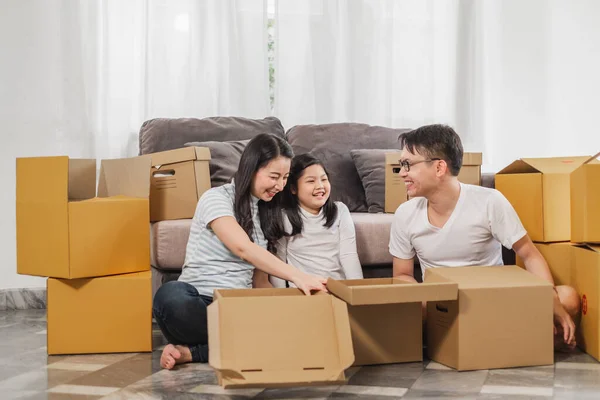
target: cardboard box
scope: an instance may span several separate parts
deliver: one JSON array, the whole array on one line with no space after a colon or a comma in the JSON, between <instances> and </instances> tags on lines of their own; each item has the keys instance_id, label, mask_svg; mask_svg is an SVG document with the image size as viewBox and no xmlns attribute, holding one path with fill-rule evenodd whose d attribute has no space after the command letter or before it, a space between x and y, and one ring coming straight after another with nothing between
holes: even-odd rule
<instances>
[{"instance_id":1,"label":"cardboard box","mask_svg":"<svg viewBox=\"0 0 600 400\"><path fill-rule=\"evenodd\" d=\"M464 153L462 167L458 176L458 180L463 183L468 184L480 186L481 184L481 173L482 157L482 153Z\"/></svg>"},{"instance_id":2,"label":"cardboard box","mask_svg":"<svg viewBox=\"0 0 600 400\"><path fill-rule=\"evenodd\" d=\"M348 307L355 359L354 365L364 365L422 361L423 357L422 328L423 324L422 309L422 302L436 300L453 300L457 298L458 285L454 283L410 283L392 278L381 278L377 279L347 280L338 281L329 279L327 285L329 291L346 302Z\"/></svg>"},{"instance_id":3,"label":"cardboard box","mask_svg":"<svg viewBox=\"0 0 600 400\"><path fill-rule=\"evenodd\" d=\"M580 348L593 357L600 361L600 245L578 245L573 247L572 251L573 255L573 271L572 275L574 287L581 298L581 320L577 332L577 343Z\"/></svg>"},{"instance_id":4,"label":"cardboard box","mask_svg":"<svg viewBox=\"0 0 600 400\"><path fill-rule=\"evenodd\" d=\"M354 361L347 307L343 301L326 294L306 296L298 289L232 289L228 290L215 290L214 302L208 307L209 364L218 371L219 384L226 388L257 387L279 387L345 383L345 371Z\"/></svg>"},{"instance_id":5,"label":"cardboard box","mask_svg":"<svg viewBox=\"0 0 600 400\"><path fill-rule=\"evenodd\" d=\"M211 188L209 162L211 158L209 147L187 147L178 149L150 154L152 161L150 202L151 221L155 221L193 218L198 200L205 191Z\"/></svg>"},{"instance_id":6,"label":"cardboard box","mask_svg":"<svg viewBox=\"0 0 600 400\"><path fill-rule=\"evenodd\" d=\"M599 153L589 159L571 174L571 195L570 193L571 207L570 213L571 219L571 241L581 243L600 243L600 163L597 159L600 155Z\"/></svg>"},{"instance_id":7,"label":"cardboard box","mask_svg":"<svg viewBox=\"0 0 600 400\"><path fill-rule=\"evenodd\" d=\"M400 204L408 200L408 197L403 178L400 175L399 152L386 153L385 180L385 213L395 213ZM481 175L482 153L464 153L463 158L463 166L458 176L459 181L466 184L481 185Z\"/></svg>"},{"instance_id":8,"label":"cardboard box","mask_svg":"<svg viewBox=\"0 0 600 400\"><path fill-rule=\"evenodd\" d=\"M426 269L425 279L427 283L453 282L458 284L458 301L431 302L427 303L427 333L429 357L433 360L458 370L473 370L544 365L552 365L554 360L553 327L553 287L547 282L516 266L504 266L500 267L467 267Z\"/></svg>"},{"instance_id":9,"label":"cardboard box","mask_svg":"<svg viewBox=\"0 0 600 400\"><path fill-rule=\"evenodd\" d=\"M88 279L63 280L51 278L47 280L47 346L48 354L80 354L130 352L152 352L152 314L151 271L144 272Z\"/></svg>"},{"instance_id":10,"label":"cardboard box","mask_svg":"<svg viewBox=\"0 0 600 400\"><path fill-rule=\"evenodd\" d=\"M70 279L118 274L149 270L150 266L149 209L149 182L148 171L150 163L149 157L137 157L126 159L102 160L96 198L96 160L71 159L63 157L18 158L16 162L17 179L16 186L17 273L22 274Z\"/></svg>"},{"instance_id":11,"label":"cardboard box","mask_svg":"<svg viewBox=\"0 0 600 400\"><path fill-rule=\"evenodd\" d=\"M533 243L540 252L546 261L548 265L556 286L557 285L572 285L571 273L572 267L572 244L568 242L560 242L556 243ZM522 268L525 268L523 261L520 257L516 256L516 264Z\"/></svg>"},{"instance_id":12,"label":"cardboard box","mask_svg":"<svg viewBox=\"0 0 600 400\"><path fill-rule=\"evenodd\" d=\"M570 177L572 172L586 161L589 157L544 158L524 158L514 162L497 173L495 177L495 186L509 201L513 206L532 240L536 242L558 242L571 240L570 201Z\"/></svg>"}]
</instances>

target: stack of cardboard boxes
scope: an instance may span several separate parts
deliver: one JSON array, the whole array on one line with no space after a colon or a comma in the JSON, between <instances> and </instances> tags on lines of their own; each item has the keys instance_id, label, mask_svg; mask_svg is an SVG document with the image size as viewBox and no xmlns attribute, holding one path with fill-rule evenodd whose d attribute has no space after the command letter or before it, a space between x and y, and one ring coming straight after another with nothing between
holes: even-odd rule
<instances>
[{"instance_id":1,"label":"stack of cardboard boxes","mask_svg":"<svg viewBox=\"0 0 600 400\"><path fill-rule=\"evenodd\" d=\"M600 359L599 311L600 301L598 294L600 283L600 163L596 160L597 156L590 157L534 158L517 160L505 168L496 175L496 188L504 194L514 207L529 235L548 264L556 285L568 285L574 287L580 296L582 304L581 322L578 329L577 344L596 359ZM517 258L517 264L524 268L523 261Z\"/></svg>"},{"instance_id":2,"label":"stack of cardboard boxes","mask_svg":"<svg viewBox=\"0 0 600 400\"><path fill-rule=\"evenodd\" d=\"M17 229L17 273L47 277L47 310L48 354L67 354L152 351L152 329L150 256L149 241L149 178L150 160L145 157L102 161L96 193L96 160L70 159L66 157L41 157L37 158L19 158L16 163L17 175L16 207Z\"/></svg>"}]
</instances>

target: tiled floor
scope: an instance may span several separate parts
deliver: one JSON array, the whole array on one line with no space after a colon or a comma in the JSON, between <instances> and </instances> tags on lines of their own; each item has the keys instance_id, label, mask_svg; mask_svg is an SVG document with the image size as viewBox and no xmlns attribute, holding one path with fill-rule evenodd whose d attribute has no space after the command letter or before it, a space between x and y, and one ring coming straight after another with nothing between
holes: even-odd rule
<instances>
[{"instance_id":1,"label":"tiled floor","mask_svg":"<svg viewBox=\"0 0 600 400\"><path fill-rule=\"evenodd\" d=\"M0 399L242 399L246 398L267 399L295 399L356 398L389 400L393 398L414 399L540 399L548 398L563 399L600 399L600 364L584 353L567 354L557 353L555 366L458 373L434 362L402 364L374 367L351 368L347 373L350 377L347 385L315 388L225 390L216 385L215 375L208 365L195 364L182 366L173 371L161 370L158 362L163 341L159 332L155 331L156 350L152 353L66 356L46 356L46 327L45 310L27 310L23 311L0 311Z\"/></svg>"}]
</instances>

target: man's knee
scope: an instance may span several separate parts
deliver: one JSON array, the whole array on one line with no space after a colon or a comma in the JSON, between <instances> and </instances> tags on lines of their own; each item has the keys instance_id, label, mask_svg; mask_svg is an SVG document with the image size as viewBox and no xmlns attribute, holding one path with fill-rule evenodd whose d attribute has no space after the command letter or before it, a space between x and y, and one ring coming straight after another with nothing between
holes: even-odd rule
<instances>
[{"instance_id":1,"label":"man's knee","mask_svg":"<svg viewBox=\"0 0 600 400\"><path fill-rule=\"evenodd\" d=\"M570 286L565 285L561 285L556 287L560 301L563 306L570 316L575 319L578 315L580 311L580 298L578 294L574 288Z\"/></svg>"}]
</instances>

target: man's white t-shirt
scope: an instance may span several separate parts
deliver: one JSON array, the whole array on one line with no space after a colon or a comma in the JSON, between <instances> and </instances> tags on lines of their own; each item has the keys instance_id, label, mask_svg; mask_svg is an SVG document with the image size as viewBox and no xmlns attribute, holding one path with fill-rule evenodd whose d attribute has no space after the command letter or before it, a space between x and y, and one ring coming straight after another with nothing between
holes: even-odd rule
<instances>
[{"instance_id":1,"label":"man's white t-shirt","mask_svg":"<svg viewBox=\"0 0 600 400\"><path fill-rule=\"evenodd\" d=\"M468 266L494 266L503 264L501 246L511 249L514 243L524 237L527 233L513 207L501 193L494 189L460 183L460 195L454 210L448 220L441 229L430 224L427 210L428 200L423 197L414 198L400 205L396 211L392 223L389 250L392 256L403 259L410 259L417 255L424 275L425 268Z\"/></svg>"}]
</instances>

